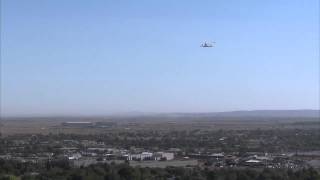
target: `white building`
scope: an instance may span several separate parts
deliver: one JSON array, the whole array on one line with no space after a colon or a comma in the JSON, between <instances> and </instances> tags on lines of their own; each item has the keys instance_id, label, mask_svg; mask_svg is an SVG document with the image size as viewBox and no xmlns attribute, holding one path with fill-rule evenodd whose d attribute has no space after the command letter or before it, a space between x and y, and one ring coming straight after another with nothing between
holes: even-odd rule
<instances>
[{"instance_id":1,"label":"white building","mask_svg":"<svg viewBox=\"0 0 320 180\"><path fill-rule=\"evenodd\" d=\"M174 158L174 153L171 153L167 152L163 154L163 157L167 159L165 160L173 160Z\"/></svg>"},{"instance_id":2,"label":"white building","mask_svg":"<svg viewBox=\"0 0 320 180\"><path fill-rule=\"evenodd\" d=\"M142 160L140 161L147 160L173 160L174 158L174 153L168 152L158 152L154 153L148 152L143 152L139 154L126 154L123 156L127 158L126 159L130 161L133 160Z\"/></svg>"},{"instance_id":3,"label":"white building","mask_svg":"<svg viewBox=\"0 0 320 180\"><path fill-rule=\"evenodd\" d=\"M174 158L174 153L168 152L158 152L156 153L155 154L155 160L173 160Z\"/></svg>"},{"instance_id":4,"label":"white building","mask_svg":"<svg viewBox=\"0 0 320 180\"><path fill-rule=\"evenodd\" d=\"M81 122L83 121L79 122L75 122L71 121L73 122L64 122L61 124L62 126L73 127L90 127L94 125L94 123L90 122Z\"/></svg>"},{"instance_id":5,"label":"white building","mask_svg":"<svg viewBox=\"0 0 320 180\"><path fill-rule=\"evenodd\" d=\"M80 153L75 153L68 156L69 161L70 160L76 160L81 158L82 157Z\"/></svg>"},{"instance_id":6,"label":"white building","mask_svg":"<svg viewBox=\"0 0 320 180\"><path fill-rule=\"evenodd\" d=\"M147 152L143 152L140 154L131 154L128 156L128 160L143 160L152 159L153 155L153 153Z\"/></svg>"}]
</instances>

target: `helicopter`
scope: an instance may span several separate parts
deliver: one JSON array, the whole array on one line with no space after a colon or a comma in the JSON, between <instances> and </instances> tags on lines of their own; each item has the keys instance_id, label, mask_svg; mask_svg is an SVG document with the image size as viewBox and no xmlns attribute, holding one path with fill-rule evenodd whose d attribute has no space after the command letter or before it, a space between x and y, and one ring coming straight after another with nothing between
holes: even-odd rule
<instances>
[{"instance_id":1,"label":"helicopter","mask_svg":"<svg viewBox=\"0 0 320 180\"><path fill-rule=\"evenodd\" d=\"M208 43L205 41L206 42L202 43L200 47L206 48L213 47L215 47L212 45L216 42Z\"/></svg>"}]
</instances>

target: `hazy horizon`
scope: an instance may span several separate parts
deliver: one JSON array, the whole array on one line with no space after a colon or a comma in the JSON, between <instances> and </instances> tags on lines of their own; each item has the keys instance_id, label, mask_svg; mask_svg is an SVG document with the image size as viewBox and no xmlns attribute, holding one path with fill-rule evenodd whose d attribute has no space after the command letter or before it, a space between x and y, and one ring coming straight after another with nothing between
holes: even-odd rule
<instances>
[{"instance_id":1,"label":"hazy horizon","mask_svg":"<svg viewBox=\"0 0 320 180\"><path fill-rule=\"evenodd\" d=\"M315 0L305 1L293 0L275 1L254 1L250 0L238 1L158 1L64 1L60 0L52 1L31 0L29 1L3 0L1 4L1 87L0 94L1 116L60 115L99 115L138 112L147 113L202 112L218 112L248 110L263 110L320 109L319 83L320 79L319 46L319 1ZM200 44L205 41L216 41L216 48L201 48Z\"/></svg>"},{"instance_id":2,"label":"hazy horizon","mask_svg":"<svg viewBox=\"0 0 320 180\"><path fill-rule=\"evenodd\" d=\"M303 114L308 114L311 110L313 114L317 112L317 117L319 116L320 118L320 109L284 109L280 110L280 109L276 110L274 109L264 110L260 109L258 110L245 110L223 111L215 111L207 112L209 111L197 112L178 112L172 111L174 112L143 112L139 111L125 112L115 112L96 114L83 113L73 114L40 114L42 113L34 114L29 114L7 115L1 115L0 117L5 118L22 118L43 117L61 117L65 118L72 117L85 117L83 118L90 117L109 117L116 116L114 117L129 116L127 117L134 116L139 116L160 115L181 114L205 114L210 113L208 114L214 113L212 114L227 113L239 113L237 112L243 113L264 112L270 112L274 113L279 112L286 112L290 111L295 112L299 112Z\"/></svg>"}]
</instances>

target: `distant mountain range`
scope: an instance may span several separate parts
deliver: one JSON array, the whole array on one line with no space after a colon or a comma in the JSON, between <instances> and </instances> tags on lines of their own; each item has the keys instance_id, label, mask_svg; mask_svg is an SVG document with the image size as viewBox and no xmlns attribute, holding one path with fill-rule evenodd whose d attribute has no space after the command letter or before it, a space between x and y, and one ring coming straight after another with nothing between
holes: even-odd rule
<instances>
[{"instance_id":1,"label":"distant mountain range","mask_svg":"<svg viewBox=\"0 0 320 180\"><path fill-rule=\"evenodd\" d=\"M320 119L320 110L253 110L251 111L236 111L222 112L202 113L174 113L168 114L166 115L173 116L189 116L216 117L319 117Z\"/></svg>"},{"instance_id":2,"label":"distant mountain range","mask_svg":"<svg viewBox=\"0 0 320 180\"><path fill-rule=\"evenodd\" d=\"M181 119L187 118L191 119L198 118L202 118L206 119L211 118L234 118L232 119L241 118L253 118L257 117L262 118L297 118L301 117L310 118L320 118L320 110L305 110L262 110L240 111L214 112L184 113L153 113L135 112L121 113L105 115L71 115L49 116L15 116L1 117L0 119L22 119L20 118L29 119L89 119L93 118L104 119L116 118L125 119L141 119L139 118L147 119L176 118Z\"/></svg>"},{"instance_id":3,"label":"distant mountain range","mask_svg":"<svg viewBox=\"0 0 320 180\"><path fill-rule=\"evenodd\" d=\"M320 110L258 110L254 111L238 111L223 113L218 113L218 115L241 116L258 116L277 117L320 117Z\"/></svg>"}]
</instances>

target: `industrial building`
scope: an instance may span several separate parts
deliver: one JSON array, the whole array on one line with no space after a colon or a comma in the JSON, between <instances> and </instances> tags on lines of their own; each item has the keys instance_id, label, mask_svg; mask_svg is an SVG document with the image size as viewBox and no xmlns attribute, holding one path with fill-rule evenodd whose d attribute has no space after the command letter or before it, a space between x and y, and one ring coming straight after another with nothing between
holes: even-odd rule
<instances>
[{"instance_id":1,"label":"industrial building","mask_svg":"<svg viewBox=\"0 0 320 180\"><path fill-rule=\"evenodd\" d=\"M62 126L71 127L90 127L94 126L94 123L90 122L64 122L63 121Z\"/></svg>"}]
</instances>

